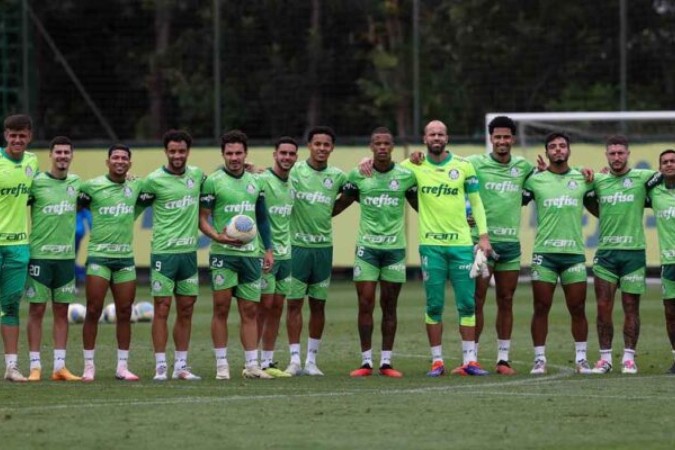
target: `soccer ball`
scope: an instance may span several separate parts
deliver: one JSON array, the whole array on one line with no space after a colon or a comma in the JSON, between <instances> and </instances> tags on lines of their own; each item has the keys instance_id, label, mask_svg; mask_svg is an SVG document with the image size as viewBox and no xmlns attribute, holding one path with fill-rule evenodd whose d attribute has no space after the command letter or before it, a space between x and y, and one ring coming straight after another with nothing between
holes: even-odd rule
<instances>
[{"instance_id":1,"label":"soccer ball","mask_svg":"<svg viewBox=\"0 0 675 450\"><path fill-rule=\"evenodd\" d=\"M133 303L131 309L130 322L133 323L138 322L139 316L138 318L138 314L135 303L134 305Z\"/></svg>"},{"instance_id":2,"label":"soccer ball","mask_svg":"<svg viewBox=\"0 0 675 450\"><path fill-rule=\"evenodd\" d=\"M152 303L145 301L147 302L139 302L138 304L134 305L134 309L136 317L139 322L149 322L153 320L154 314L154 307Z\"/></svg>"},{"instance_id":3,"label":"soccer ball","mask_svg":"<svg viewBox=\"0 0 675 450\"><path fill-rule=\"evenodd\" d=\"M103 311L103 321L106 323L115 323L116 321L116 310L115 305L116 304L112 303L106 306Z\"/></svg>"},{"instance_id":4,"label":"soccer ball","mask_svg":"<svg viewBox=\"0 0 675 450\"><path fill-rule=\"evenodd\" d=\"M68 305L68 322L72 324L76 324L83 323L85 318L86 312L86 308L84 305L77 303L73 303Z\"/></svg>"},{"instance_id":5,"label":"soccer ball","mask_svg":"<svg viewBox=\"0 0 675 450\"><path fill-rule=\"evenodd\" d=\"M244 243L250 243L257 235L257 228L253 219L245 215L234 215L228 223L226 227L226 232L229 237L236 239Z\"/></svg>"}]
</instances>

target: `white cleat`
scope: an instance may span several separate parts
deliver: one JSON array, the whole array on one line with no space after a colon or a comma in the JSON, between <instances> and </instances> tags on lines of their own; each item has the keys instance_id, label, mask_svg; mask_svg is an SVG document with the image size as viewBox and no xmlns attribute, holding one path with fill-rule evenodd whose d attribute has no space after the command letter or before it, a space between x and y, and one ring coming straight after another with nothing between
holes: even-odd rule
<instances>
[{"instance_id":1,"label":"white cleat","mask_svg":"<svg viewBox=\"0 0 675 450\"><path fill-rule=\"evenodd\" d=\"M274 377L267 373L263 371L260 367L256 365L257 366L253 366L246 368L244 368L242 372L242 376L247 379L273 379Z\"/></svg>"},{"instance_id":2,"label":"white cleat","mask_svg":"<svg viewBox=\"0 0 675 450\"><path fill-rule=\"evenodd\" d=\"M155 381L166 381L168 378L168 369L166 365L161 365L156 367L156 371L154 376L153 379Z\"/></svg>"},{"instance_id":3,"label":"white cleat","mask_svg":"<svg viewBox=\"0 0 675 450\"><path fill-rule=\"evenodd\" d=\"M601 359L601 360L597 361L594 368L592 369L592 373L595 374L606 374L610 373L612 369L612 364L607 361Z\"/></svg>"},{"instance_id":4,"label":"white cleat","mask_svg":"<svg viewBox=\"0 0 675 450\"><path fill-rule=\"evenodd\" d=\"M183 367L183 368L176 370L174 367L174 371L172 375L172 379L176 379L190 381L198 381L202 378L196 375L191 372L189 367Z\"/></svg>"},{"instance_id":5,"label":"white cleat","mask_svg":"<svg viewBox=\"0 0 675 450\"><path fill-rule=\"evenodd\" d=\"M221 365L217 366L216 379L219 380L229 380L230 378L230 373L229 366L230 365L226 364L225 365Z\"/></svg>"},{"instance_id":6,"label":"white cleat","mask_svg":"<svg viewBox=\"0 0 675 450\"><path fill-rule=\"evenodd\" d=\"M12 364L12 365L7 366L5 372L4 379L13 382L25 382L29 380L21 374L17 366Z\"/></svg>"},{"instance_id":7,"label":"white cleat","mask_svg":"<svg viewBox=\"0 0 675 450\"><path fill-rule=\"evenodd\" d=\"M319 369L315 363L306 363L305 366L303 373L306 375L313 376L324 376L324 373Z\"/></svg>"},{"instance_id":8,"label":"white cleat","mask_svg":"<svg viewBox=\"0 0 675 450\"><path fill-rule=\"evenodd\" d=\"M139 377L131 372L126 368L120 370L118 370L115 375L116 379L124 381L139 381L140 379Z\"/></svg>"},{"instance_id":9,"label":"white cleat","mask_svg":"<svg viewBox=\"0 0 675 450\"><path fill-rule=\"evenodd\" d=\"M95 378L95 366L92 364L85 364L84 371L82 377L81 377L83 382L93 382Z\"/></svg>"},{"instance_id":10,"label":"white cleat","mask_svg":"<svg viewBox=\"0 0 675 450\"><path fill-rule=\"evenodd\" d=\"M540 359L536 359L534 363L533 367L530 372L530 374L535 375L545 375L547 372L546 365L546 361Z\"/></svg>"},{"instance_id":11,"label":"white cleat","mask_svg":"<svg viewBox=\"0 0 675 450\"><path fill-rule=\"evenodd\" d=\"M638 369L636 364L635 364L634 360L628 360L622 363L622 374L636 374L638 373Z\"/></svg>"},{"instance_id":12,"label":"white cleat","mask_svg":"<svg viewBox=\"0 0 675 450\"><path fill-rule=\"evenodd\" d=\"M302 366L298 363L290 363L286 369L285 368L285 373L289 374L291 376L299 376L303 374Z\"/></svg>"},{"instance_id":13,"label":"white cleat","mask_svg":"<svg viewBox=\"0 0 675 450\"><path fill-rule=\"evenodd\" d=\"M575 369L577 374L593 374L592 369L589 364L587 360L583 359L585 360L581 360L577 361Z\"/></svg>"}]
</instances>

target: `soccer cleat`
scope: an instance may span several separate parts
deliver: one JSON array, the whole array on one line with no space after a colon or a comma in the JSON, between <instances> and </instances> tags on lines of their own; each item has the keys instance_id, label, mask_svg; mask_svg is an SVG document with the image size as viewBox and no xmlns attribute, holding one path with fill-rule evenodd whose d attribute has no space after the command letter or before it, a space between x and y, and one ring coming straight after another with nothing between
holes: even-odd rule
<instances>
[{"instance_id":1,"label":"soccer cleat","mask_svg":"<svg viewBox=\"0 0 675 450\"><path fill-rule=\"evenodd\" d=\"M530 374L535 375L543 375L547 373L546 365L546 361L540 359L536 359L534 363L533 367L530 372Z\"/></svg>"},{"instance_id":2,"label":"soccer cleat","mask_svg":"<svg viewBox=\"0 0 675 450\"><path fill-rule=\"evenodd\" d=\"M156 371L154 376L153 379L155 381L166 381L168 378L168 369L166 365L160 365L156 367Z\"/></svg>"},{"instance_id":3,"label":"soccer cleat","mask_svg":"<svg viewBox=\"0 0 675 450\"><path fill-rule=\"evenodd\" d=\"M634 361L635 360L627 360L622 363L622 374L637 374L638 372L638 368Z\"/></svg>"},{"instance_id":4,"label":"soccer cleat","mask_svg":"<svg viewBox=\"0 0 675 450\"><path fill-rule=\"evenodd\" d=\"M284 371L276 367L276 363L272 363L267 367L263 369L264 372L275 378L280 378L291 377L291 375Z\"/></svg>"},{"instance_id":5,"label":"soccer cleat","mask_svg":"<svg viewBox=\"0 0 675 450\"><path fill-rule=\"evenodd\" d=\"M593 374L606 374L611 372L612 370L612 364L608 361L607 361L600 359L601 360L597 361L592 371Z\"/></svg>"},{"instance_id":6,"label":"soccer cleat","mask_svg":"<svg viewBox=\"0 0 675 450\"><path fill-rule=\"evenodd\" d=\"M300 364L291 362L285 370L285 372L291 376L299 376L303 374L302 368Z\"/></svg>"},{"instance_id":7,"label":"soccer cleat","mask_svg":"<svg viewBox=\"0 0 675 450\"><path fill-rule=\"evenodd\" d=\"M584 359L585 360L580 360L576 362L576 365L575 370L577 374L593 374L592 369L589 364L588 361Z\"/></svg>"},{"instance_id":8,"label":"soccer cleat","mask_svg":"<svg viewBox=\"0 0 675 450\"><path fill-rule=\"evenodd\" d=\"M256 365L243 369L242 374L243 378L250 379L273 379L274 377L262 370L259 366Z\"/></svg>"},{"instance_id":9,"label":"soccer cleat","mask_svg":"<svg viewBox=\"0 0 675 450\"><path fill-rule=\"evenodd\" d=\"M230 365L226 364L225 365L221 365L217 366L216 379L219 380L229 380L230 378L230 373L229 366Z\"/></svg>"},{"instance_id":10,"label":"soccer cleat","mask_svg":"<svg viewBox=\"0 0 675 450\"><path fill-rule=\"evenodd\" d=\"M670 369L665 373L669 374L675 374L675 362L674 362Z\"/></svg>"},{"instance_id":11,"label":"soccer cleat","mask_svg":"<svg viewBox=\"0 0 675 450\"><path fill-rule=\"evenodd\" d=\"M489 374L489 372L481 368L478 362L472 361L456 368L451 371L451 374L455 375L466 376L484 376Z\"/></svg>"},{"instance_id":12,"label":"soccer cleat","mask_svg":"<svg viewBox=\"0 0 675 450\"><path fill-rule=\"evenodd\" d=\"M305 375L314 376L324 376L324 374L318 367L315 363L306 363L303 372Z\"/></svg>"},{"instance_id":13,"label":"soccer cleat","mask_svg":"<svg viewBox=\"0 0 675 450\"><path fill-rule=\"evenodd\" d=\"M436 361L432 363L432 365L431 370L425 374L429 377L439 377L445 374L445 369L443 361Z\"/></svg>"},{"instance_id":14,"label":"soccer cleat","mask_svg":"<svg viewBox=\"0 0 675 450\"><path fill-rule=\"evenodd\" d=\"M52 373L51 379L54 381L80 381L83 379L80 377L75 375L69 371L66 367L62 367L62 368Z\"/></svg>"},{"instance_id":15,"label":"soccer cleat","mask_svg":"<svg viewBox=\"0 0 675 450\"><path fill-rule=\"evenodd\" d=\"M92 364L85 364L85 366L83 374L81 378L82 382L93 382L95 378L95 366Z\"/></svg>"},{"instance_id":16,"label":"soccer cleat","mask_svg":"<svg viewBox=\"0 0 675 450\"><path fill-rule=\"evenodd\" d=\"M391 365L387 364L383 364L379 369L379 375L394 378L402 378L403 376L402 372L399 371L393 368Z\"/></svg>"},{"instance_id":17,"label":"soccer cleat","mask_svg":"<svg viewBox=\"0 0 675 450\"><path fill-rule=\"evenodd\" d=\"M507 376L511 376L516 374L516 371L513 369L508 361L501 360L497 362L497 364L494 371L498 374Z\"/></svg>"},{"instance_id":18,"label":"soccer cleat","mask_svg":"<svg viewBox=\"0 0 675 450\"><path fill-rule=\"evenodd\" d=\"M201 380L201 377L196 375L191 372L189 367L185 366L179 369L174 369L172 376L172 379L184 380L189 381L197 381Z\"/></svg>"},{"instance_id":19,"label":"soccer cleat","mask_svg":"<svg viewBox=\"0 0 675 450\"><path fill-rule=\"evenodd\" d=\"M27 379L32 382L40 381L41 379L41 368L32 368L34 369L30 369L29 375Z\"/></svg>"},{"instance_id":20,"label":"soccer cleat","mask_svg":"<svg viewBox=\"0 0 675 450\"><path fill-rule=\"evenodd\" d=\"M371 376L373 371L372 367L368 364L364 364L360 367L350 372L350 376L353 377L364 377Z\"/></svg>"},{"instance_id":21,"label":"soccer cleat","mask_svg":"<svg viewBox=\"0 0 675 450\"><path fill-rule=\"evenodd\" d=\"M117 371L115 376L117 380L126 381L139 381L140 379L139 377L131 372L126 368Z\"/></svg>"},{"instance_id":22,"label":"soccer cleat","mask_svg":"<svg viewBox=\"0 0 675 450\"><path fill-rule=\"evenodd\" d=\"M23 376L15 365L9 365L6 369L4 379L13 382L26 382L27 378Z\"/></svg>"}]
</instances>

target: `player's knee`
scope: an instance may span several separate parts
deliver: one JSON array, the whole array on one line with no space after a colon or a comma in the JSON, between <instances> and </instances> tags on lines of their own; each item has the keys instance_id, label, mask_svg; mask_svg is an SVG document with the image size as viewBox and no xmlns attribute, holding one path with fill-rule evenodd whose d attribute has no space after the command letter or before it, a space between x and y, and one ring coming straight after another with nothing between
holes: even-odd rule
<instances>
[{"instance_id":1,"label":"player's knee","mask_svg":"<svg viewBox=\"0 0 675 450\"><path fill-rule=\"evenodd\" d=\"M3 295L0 301L0 311L2 312L0 322L2 325L15 326L19 326L19 307L22 291Z\"/></svg>"},{"instance_id":2,"label":"player's knee","mask_svg":"<svg viewBox=\"0 0 675 450\"><path fill-rule=\"evenodd\" d=\"M475 324L475 306L471 304L460 304L457 309L458 311L458 315L460 319L460 323L465 318L473 318L474 326Z\"/></svg>"},{"instance_id":3,"label":"player's knee","mask_svg":"<svg viewBox=\"0 0 675 450\"><path fill-rule=\"evenodd\" d=\"M443 309L443 305L427 305L426 309L425 320L426 324L436 324L442 322Z\"/></svg>"}]
</instances>

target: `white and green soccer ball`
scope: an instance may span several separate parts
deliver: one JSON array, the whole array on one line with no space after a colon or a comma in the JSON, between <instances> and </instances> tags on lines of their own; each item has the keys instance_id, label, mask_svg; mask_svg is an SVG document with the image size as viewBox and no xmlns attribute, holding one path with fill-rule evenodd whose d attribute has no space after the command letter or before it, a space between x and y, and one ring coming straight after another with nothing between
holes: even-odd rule
<instances>
[{"instance_id":1,"label":"white and green soccer ball","mask_svg":"<svg viewBox=\"0 0 675 450\"><path fill-rule=\"evenodd\" d=\"M79 324L83 323L85 318L86 312L86 308L84 305L77 303L71 303L68 307L68 322L71 324Z\"/></svg>"},{"instance_id":2,"label":"white and green soccer ball","mask_svg":"<svg viewBox=\"0 0 675 450\"><path fill-rule=\"evenodd\" d=\"M134 305L133 310L135 311L131 314L136 316L138 322L149 322L153 320L154 314L154 307L152 303L146 301L144 302L140 302Z\"/></svg>"},{"instance_id":3,"label":"white and green soccer ball","mask_svg":"<svg viewBox=\"0 0 675 450\"><path fill-rule=\"evenodd\" d=\"M244 215L236 215L231 218L226 227L226 232L229 237L236 239L244 243L248 243L257 237L257 228L255 222L251 217Z\"/></svg>"}]
</instances>

